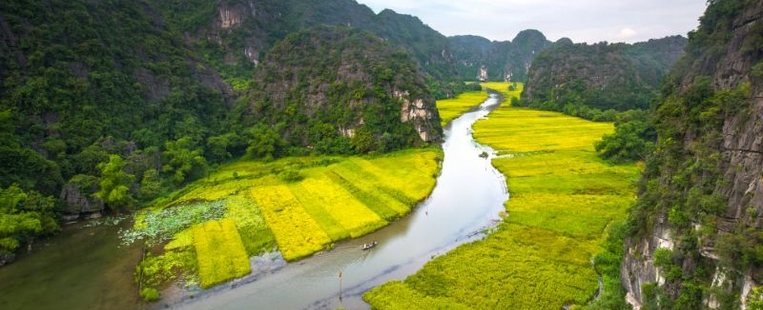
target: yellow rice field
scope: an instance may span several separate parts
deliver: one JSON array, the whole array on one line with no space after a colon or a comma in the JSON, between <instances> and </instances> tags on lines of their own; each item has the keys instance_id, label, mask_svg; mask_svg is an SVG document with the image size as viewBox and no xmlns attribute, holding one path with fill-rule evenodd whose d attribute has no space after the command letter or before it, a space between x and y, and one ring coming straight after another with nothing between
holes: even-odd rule
<instances>
[{"instance_id":1,"label":"yellow rice field","mask_svg":"<svg viewBox=\"0 0 763 310\"><path fill-rule=\"evenodd\" d=\"M444 127L451 121L466 112L482 103L488 97L486 93L482 91L474 91L470 92L466 92L459 95L454 98L449 99L437 100L436 105L440 116L441 124Z\"/></svg>"},{"instance_id":2,"label":"yellow rice field","mask_svg":"<svg viewBox=\"0 0 763 310\"><path fill-rule=\"evenodd\" d=\"M302 205L292 193L286 185L258 187L252 189L253 197L257 205L262 211L268 225L272 231L284 257L288 259L297 259L309 255L322 249L332 241L326 233L304 209Z\"/></svg>"},{"instance_id":3,"label":"yellow rice field","mask_svg":"<svg viewBox=\"0 0 763 310\"><path fill-rule=\"evenodd\" d=\"M240 161L221 167L207 178L197 181L149 209L156 211L166 207L181 208L185 205L202 201L222 201L224 205L223 219L206 222L178 232L164 247L167 252L193 249L197 259L200 285L206 287L247 274L243 269L242 256L248 262L248 257L278 249L286 260L293 261L331 247L334 242L351 237L358 237L384 227L392 221L410 212L413 206L427 197L434 187L442 155L440 149L429 148L406 150L384 155L369 157L346 157L332 156L287 158L269 162L253 161ZM287 181L278 176L284 171L296 172L302 179ZM220 267L226 261L232 269ZM136 227L146 224L137 219Z\"/></svg>"},{"instance_id":4,"label":"yellow rice field","mask_svg":"<svg viewBox=\"0 0 763 310\"><path fill-rule=\"evenodd\" d=\"M233 221L228 219L217 221L212 221L193 226L193 233L194 245L196 252L201 287L207 288L230 279L240 277L251 272L248 256L245 250Z\"/></svg>"},{"instance_id":5,"label":"yellow rice field","mask_svg":"<svg viewBox=\"0 0 763 310\"><path fill-rule=\"evenodd\" d=\"M522 91L524 85L521 83L513 83L515 90L510 92L509 88L511 83L501 82L483 82L479 84L485 89L489 89L497 92L501 94L507 100L506 102L510 103L510 97L516 97L518 98Z\"/></svg>"},{"instance_id":6,"label":"yellow rice field","mask_svg":"<svg viewBox=\"0 0 763 310\"><path fill-rule=\"evenodd\" d=\"M593 151L593 143L601 139L602 134L614 132L613 123L593 122L555 112L533 110L517 108L512 109L500 108L489 115L491 122L478 122L475 126L476 137L479 141L505 153L537 151L555 151L569 149L573 149Z\"/></svg>"}]
</instances>

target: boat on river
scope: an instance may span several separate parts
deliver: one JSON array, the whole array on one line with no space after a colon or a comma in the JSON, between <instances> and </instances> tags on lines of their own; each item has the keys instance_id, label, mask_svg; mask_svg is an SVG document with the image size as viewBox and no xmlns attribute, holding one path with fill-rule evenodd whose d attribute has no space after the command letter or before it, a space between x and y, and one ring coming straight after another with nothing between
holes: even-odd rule
<instances>
[{"instance_id":1,"label":"boat on river","mask_svg":"<svg viewBox=\"0 0 763 310\"><path fill-rule=\"evenodd\" d=\"M374 241L370 243L366 243L360 248L365 251L365 250L369 250L373 248L378 245L378 241Z\"/></svg>"}]
</instances>

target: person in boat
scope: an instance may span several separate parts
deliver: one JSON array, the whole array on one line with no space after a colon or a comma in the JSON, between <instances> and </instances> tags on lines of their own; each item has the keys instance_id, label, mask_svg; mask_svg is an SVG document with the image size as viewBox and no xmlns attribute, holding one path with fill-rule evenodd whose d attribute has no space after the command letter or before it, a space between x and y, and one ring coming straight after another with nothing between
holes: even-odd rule
<instances>
[{"instance_id":1,"label":"person in boat","mask_svg":"<svg viewBox=\"0 0 763 310\"><path fill-rule=\"evenodd\" d=\"M362 248L363 250L367 250L372 248L376 246L378 243L378 241L374 241L370 243L364 243L363 247Z\"/></svg>"}]
</instances>

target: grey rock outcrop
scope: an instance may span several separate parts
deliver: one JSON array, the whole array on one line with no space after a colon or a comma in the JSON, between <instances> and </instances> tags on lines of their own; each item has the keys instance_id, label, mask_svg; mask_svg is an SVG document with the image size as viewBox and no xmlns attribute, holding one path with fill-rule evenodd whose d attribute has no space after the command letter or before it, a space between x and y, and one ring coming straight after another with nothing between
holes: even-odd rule
<instances>
[{"instance_id":1,"label":"grey rock outcrop","mask_svg":"<svg viewBox=\"0 0 763 310\"><path fill-rule=\"evenodd\" d=\"M92 194L97 191L97 178L92 176L84 175L79 175L74 177L68 182L63 187L59 198L67 205L64 211L66 219L75 219L81 216L102 212L104 209L104 202L92 196Z\"/></svg>"}]
</instances>

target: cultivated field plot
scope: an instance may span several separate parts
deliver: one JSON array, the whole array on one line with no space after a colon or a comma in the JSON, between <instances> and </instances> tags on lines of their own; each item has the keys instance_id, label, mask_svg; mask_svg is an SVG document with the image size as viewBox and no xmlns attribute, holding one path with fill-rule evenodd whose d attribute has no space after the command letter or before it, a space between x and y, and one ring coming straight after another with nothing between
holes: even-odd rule
<instances>
[{"instance_id":1,"label":"cultivated field plot","mask_svg":"<svg viewBox=\"0 0 763 310\"><path fill-rule=\"evenodd\" d=\"M499 92L506 100L506 104L510 103L510 97L519 97L523 89L523 83L514 83L512 84L504 82L483 82L479 84L485 89L490 89ZM512 91L508 90L511 85L513 85L515 89Z\"/></svg>"},{"instance_id":2,"label":"cultivated field plot","mask_svg":"<svg viewBox=\"0 0 763 310\"><path fill-rule=\"evenodd\" d=\"M194 246L196 250L200 280L200 285L206 288L230 279L243 276L251 272L247 254L242 243L235 225L232 220L228 219L218 221L210 221L193 227Z\"/></svg>"},{"instance_id":3,"label":"cultivated field plot","mask_svg":"<svg viewBox=\"0 0 763 310\"><path fill-rule=\"evenodd\" d=\"M288 158L270 162L252 161L239 161L220 168L217 172L202 180L197 181L146 211L156 213L173 207L176 213L183 213L186 206L196 206L208 202L222 203L217 218L201 220L191 227L171 231L172 236L164 248L169 253L188 251L194 252L198 263L199 282L202 287L208 287L249 273L248 257L277 249L289 261L299 259L330 247L336 241L369 233L410 212L413 206L427 197L434 187L442 155L440 150L431 148L406 150L375 157L337 157L333 156ZM136 230L150 231L161 230L161 227L150 227L145 221L137 220ZM153 260L173 264L170 259L163 259Z\"/></svg>"},{"instance_id":4,"label":"cultivated field plot","mask_svg":"<svg viewBox=\"0 0 763 310\"><path fill-rule=\"evenodd\" d=\"M624 219L626 209L635 199L634 184L639 174L636 165L611 165L598 158L593 149L593 142L613 131L612 124L591 122L557 113L513 108L505 101L501 107L475 125L475 136L480 143L488 144L505 156L493 160L493 164L506 176L511 197L506 204L507 216L496 231L484 240L462 246L427 263L423 269L403 281L392 282L372 290L363 297L376 309L396 309L419 303L428 308L457 308L463 305L477 309L559 309L566 305L584 304L596 293L598 275L592 264L592 258L603 251L602 244L609 226Z\"/></svg>"},{"instance_id":5,"label":"cultivated field plot","mask_svg":"<svg viewBox=\"0 0 763 310\"><path fill-rule=\"evenodd\" d=\"M602 135L614 131L613 123L593 122L555 112L533 110L521 108L503 108L490 113L490 122L479 122L474 125L475 137L482 143L489 145L502 153L514 153L564 150L585 150L593 152L593 143L601 139Z\"/></svg>"}]
</instances>

